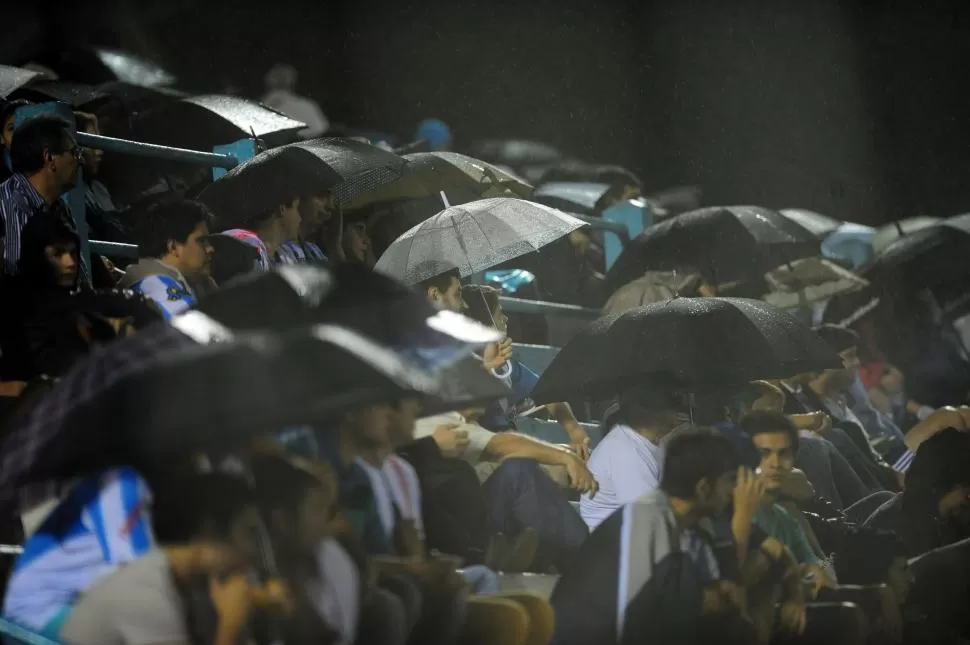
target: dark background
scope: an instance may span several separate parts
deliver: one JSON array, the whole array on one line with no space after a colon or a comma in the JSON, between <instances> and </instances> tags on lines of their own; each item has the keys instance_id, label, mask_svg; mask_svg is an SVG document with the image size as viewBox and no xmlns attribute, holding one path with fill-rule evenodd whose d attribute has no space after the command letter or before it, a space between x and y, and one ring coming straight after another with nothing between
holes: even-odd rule
<instances>
[{"instance_id":1,"label":"dark background","mask_svg":"<svg viewBox=\"0 0 970 645\"><path fill-rule=\"evenodd\" d=\"M706 204L753 203L774 207L797 206L871 224L923 213L944 216L970 211L970 143L968 75L970 7L894 2L679 0L650 2L498 1L243 2L174 0L132 3L14 4L0 20L2 61L21 63L54 44L75 41L114 45L152 56L179 76L182 88L216 92L232 86L247 95L259 96L264 72L275 62L292 62L300 71L299 91L316 98L332 121L408 135L422 118L436 116L451 124L459 146L484 136L541 139L583 159L624 164L640 173L649 189L692 182L703 186Z\"/></svg>"}]
</instances>

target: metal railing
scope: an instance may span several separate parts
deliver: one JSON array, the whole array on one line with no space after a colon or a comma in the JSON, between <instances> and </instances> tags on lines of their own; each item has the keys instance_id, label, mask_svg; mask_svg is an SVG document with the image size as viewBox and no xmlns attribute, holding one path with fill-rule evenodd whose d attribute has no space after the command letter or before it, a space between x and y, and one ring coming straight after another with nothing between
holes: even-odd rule
<instances>
[{"instance_id":1,"label":"metal railing","mask_svg":"<svg viewBox=\"0 0 970 645\"><path fill-rule=\"evenodd\" d=\"M199 151L96 135L78 131L76 135L77 142L82 146L99 150L163 160L181 162L229 169L233 168L239 164L239 160L233 155Z\"/></svg>"},{"instance_id":2,"label":"metal railing","mask_svg":"<svg viewBox=\"0 0 970 645\"><path fill-rule=\"evenodd\" d=\"M500 299L504 311L531 314L540 314L587 319L598 319L602 314L599 310L580 306L560 303L522 299L503 295Z\"/></svg>"},{"instance_id":3,"label":"metal railing","mask_svg":"<svg viewBox=\"0 0 970 645\"><path fill-rule=\"evenodd\" d=\"M123 258L137 259L139 254L139 249L137 245L132 244L90 239L89 242L89 247L92 252L97 254Z\"/></svg>"}]
</instances>

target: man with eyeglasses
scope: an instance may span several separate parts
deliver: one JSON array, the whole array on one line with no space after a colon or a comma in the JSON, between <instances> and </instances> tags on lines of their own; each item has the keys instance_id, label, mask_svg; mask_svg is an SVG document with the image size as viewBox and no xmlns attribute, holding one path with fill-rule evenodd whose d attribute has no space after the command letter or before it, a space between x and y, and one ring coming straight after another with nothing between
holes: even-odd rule
<instances>
[{"instance_id":1,"label":"man with eyeglasses","mask_svg":"<svg viewBox=\"0 0 970 645\"><path fill-rule=\"evenodd\" d=\"M59 198L76 185L81 154L68 122L55 116L39 115L26 121L15 130L11 146L10 153L14 174L0 186L0 218L2 222L2 274L15 275L21 250L21 232L28 219L38 212L56 211L73 225L67 208Z\"/></svg>"}]
</instances>

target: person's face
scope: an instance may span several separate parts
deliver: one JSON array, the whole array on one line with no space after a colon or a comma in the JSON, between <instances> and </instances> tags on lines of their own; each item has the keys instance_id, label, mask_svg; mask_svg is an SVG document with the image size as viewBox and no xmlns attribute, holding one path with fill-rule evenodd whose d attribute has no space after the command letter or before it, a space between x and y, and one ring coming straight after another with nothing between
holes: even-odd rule
<instances>
[{"instance_id":1,"label":"person's face","mask_svg":"<svg viewBox=\"0 0 970 645\"><path fill-rule=\"evenodd\" d=\"M448 310L461 313L466 307L462 294L461 284L459 279L452 277L448 288L443 291L435 287L430 288L428 294L430 300L439 307Z\"/></svg>"},{"instance_id":2,"label":"person's face","mask_svg":"<svg viewBox=\"0 0 970 645\"><path fill-rule=\"evenodd\" d=\"M904 605L908 596L909 590L914 581L914 576L908 564L908 560L905 556L899 555L894 558L893 563L888 572L886 582L894 594L897 601L900 606Z\"/></svg>"},{"instance_id":3,"label":"person's face","mask_svg":"<svg viewBox=\"0 0 970 645\"><path fill-rule=\"evenodd\" d=\"M263 531L263 525L261 517L256 507L248 507L231 524L228 542L230 547L244 560L249 563L258 564L261 558L260 537Z\"/></svg>"},{"instance_id":4,"label":"person's face","mask_svg":"<svg viewBox=\"0 0 970 645\"><path fill-rule=\"evenodd\" d=\"M45 258L51 268L55 283L60 287L71 288L76 284L78 273L78 252L76 243L72 241L63 241L44 247Z\"/></svg>"},{"instance_id":5,"label":"person's face","mask_svg":"<svg viewBox=\"0 0 970 645\"><path fill-rule=\"evenodd\" d=\"M371 242L367 230L365 222L359 221L347 225L344 231L344 249L348 257L362 263L368 263L369 252L371 247Z\"/></svg>"},{"instance_id":6,"label":"person's face","mask_svg":"<svg viewBox=\"0 0 970 645\"><path fill-rule=\"evenodd\" d=\"M417 399L411 398L405 398L400 401L393 411L389 427L388 436L391 443L395 448L407 443L413 439L413 435L415 422L421 409L420 403Z\"/></svg>"},{"instance_id":7,"label":"person's face","mask_svg":"<svg viewBox=\"0 0 970 645\"><path fill-rule=\"evenodd\" d=\"M97 175L103 156L103 151L86 147L82 149L82 157L81 164L84 171L88 175L92 177ZM97 122L87 124L84 131L89 134L100 135L100 131Z\"/></svg>"},{"instance_id":8,"label":"person's face","mask_svg":"<svg viewBox=\"0 0 970 645\"><path fill-rule=\"evenodd\" d=\"M788 432L780 431L779 432L763 433L755 435L752 440L760 455L760 476L766 481L766 490L778 490L781 486L783 477L792 471L795 459L793 447Z\"/></svg>"},{"instance_id":9,"label":"person's face","mask_svg":"<svg viewBox=\"0 0 970 645\"><path fill-rule=\"evenodd\" d=\"M13 138L15 119L15 115L13 114L7 117L3 124L2 131L0 134L0 140L2 143L3 147L9 150Z\"/></svg>"},{"instance_id":10,"label":"person's face","mask_svg":"<svg viewBox=\"0 0 970 645\"><path fill-rule=\"evenodd\" d=\"M65 192L76 185L78 179L79 161L82 152L72 137L67 137L64 146L64 151L60 153L48 153L48 167L56 182Z\"/></svg>"},{"instance_id":11,"label":"person's face","mask_svg":"<svg viewBox=\"0 0 970 645\"><path fill-rule=\"evenodd\" d=\"M298 197L282 209L281 216L281 227L284 241L299 240L301 221L301 211L300 207L301 201Z\"/></svg>"},{"instance_id":12,"label":"person's face","mask_svg":"<svg viewBox=\"0 0 970 645\"><path fill-rule=\"evenodd\" d=\"M711 517L723 514L731 503L736 481L736 472L725 472L714 480L707 478L697 484L696 496L699 507L705 516Z\"/></svg>"},{"instance_id":13,"label":"person's face","mask_svg":"<svg viewBox=\"0 0 970 645\"><path fill-rule=\"evenodd\" d=\"M177 261L178 269L184 273L196 275L207 275L209 271L212 249L208 240L209 230L206 223L200 222L186 239L184 244L175 243L171 245L171 253Z\"/></svg>"},{"instance_id":14,"label":"person's face","mask_svg":"<svg viewBox=\"0 0 970 645\"><path fill-rule=\"evenodd\" d=\"M353 434L354 440L372 446L385 446L390 444L390 432L395 416L395 411L393 405L386 403L379 403L360 410L349 413L346 417L347 429Z\"/></svg>"}]
</instances>

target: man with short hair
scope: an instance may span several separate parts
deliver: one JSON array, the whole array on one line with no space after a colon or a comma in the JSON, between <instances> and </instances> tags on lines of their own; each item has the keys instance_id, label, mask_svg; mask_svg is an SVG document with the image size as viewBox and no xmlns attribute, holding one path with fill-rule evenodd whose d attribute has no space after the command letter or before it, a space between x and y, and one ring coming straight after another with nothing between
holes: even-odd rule
<instances>
[{"instance_id":1,"label":"man with short hair","mask_svg":"<svg viewBox=\"0 0 970 645\"><path fill-rule=\"evenodd\" d=\"M76 185L81 152L66 121L57 117L42 115L31 118L17 128L12 139L10 152L14 174L0 186L0 217L3 221L2 266L3 274L16 275L20 251L21 232L28 219L38 212L56 210L59 216L69 220L70 214L59 198Z\"/></svg>"},{"instance_id":2,"label":"man with short hair","mask_svg":"<svg viewBox=\"0 0 970 645\"><path fill-rule=\"evenodd\" d=\"M834 588L830 572L822 567L823 562L816 553L807 534L791 511L781 504L781 491L785 478L793 471L798 445L798 431L790 420L783 414L769 411L756 411L748 414L739 421L739 429L750 437L760 455L759 471L765 486L765 496L754 521L767 534L777 539L788 548L802 566L802 574L815 577L816 589L823 587Z\"/></svg>"},{"instance_id":3,"label":"man with short hair","mask_svg":"<svg viewBox=\"0 0 970 645\"><path fill-rule=\"evenodd\" d=\"M92 238L111 241L124 242L124 228L118 218L118 211L106 186L97 179L103 156L103 150L91 148L82 148L81 167L84 172L86 217ZM98 118L93 114L76 111L74 114L78 130L88 134L97 135L101 134Z\"/></svg>"},{"instance_id":4,"label":"man with short hair","mask_svg":"<svg viewBox=\"0 0 970 645\"><path fill-rule=\"evenodd\" d=\"M193 306L197 302L188 279L207 278L209 271L211 247L207 239L212 215L202 203L176 198L151 205L135 225L134 238L138 244L141 257L135 265L130 266L120 284L146 296L156 303L167 319Z\"/></svg>"},{"instance_id":5,"label":"man with short hair","mask_svg":"<svg viewBox=\"0 0 970 645\"><path fill-rule=\"evenodd\" d=\"M429 303L439 308L461 313L466 307L462 294L461 274L457 268L453 268L423 281L417 284L417 289L424 294Z\"/></svg>"},{"instance_id":6,"label":"man with short hair","mask_svg":"<svg viewBox=\"0 0 970 645\"><path fill-rule=\"evenodd\" d=\"M732 585L723 580L714 552L712 518L720 516L734 499L732 526L740 553L747 551L752 519L761 493L751 476L739 467L739 460L729 440L717 432L690 429L673 437L668 444L659 488L622 507L597 527L580 551L572 567L561 577L550 599L556 613L555 645L595 643L649 642L652 635L663 634L665 642L706 642L694 639L701 618L724 611L737 616L738 606L714 600L730 596Z\"/></svg>"}]
</instances>

